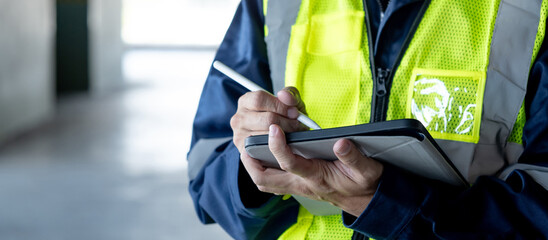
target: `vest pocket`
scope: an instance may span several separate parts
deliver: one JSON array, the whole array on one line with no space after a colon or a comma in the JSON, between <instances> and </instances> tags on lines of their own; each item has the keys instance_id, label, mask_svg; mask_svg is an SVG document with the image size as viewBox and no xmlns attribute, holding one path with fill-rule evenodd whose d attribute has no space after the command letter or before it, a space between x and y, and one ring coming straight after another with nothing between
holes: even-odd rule
<instances>
[{"instance_id":1,"label":"vest pocket","mask_svg":"<svg viewBox=\"0 0 548 240\"><path fill-rule=\"evenodd\" d=\"M417 69L413 70L408 92L408 97L406 111L406 118L413 118L419 120L426 128L434 138L474 143L478 143L485 83L485 73L477 71L455 71L443 70Z\"/></svg>"},{"instance_id":2,"label":"vest pocket","mask_svg":"<svg viewBox=\"0 0 548 240\"><path fill-rule=\"evenodd\" d=\"M364 11L348 11L350 12L335 13L331 14L313 15L310 20L310 31L307 46L307 52L316 55L328 55L350 51L355 51L361 49L361 42L363 30L364 15Z\"/></svg>"},{"instance_id":3,"label":"vest pocket","mask_svg":"<svg viewBox=\"0 0 548 240\"><path fill-rule=\"evenodd\" d=\"M301 96L306 105L308 115L324 128L352 125L356 124L362 77L362 68L367 69L364 60L364 54L362 50L363 19L364 15L363 11L349 11L341 13L314 15L305 23L294 25L292 29L286 68L286 85L296 86L301 92Z\"/></svg>"}]
</instances>

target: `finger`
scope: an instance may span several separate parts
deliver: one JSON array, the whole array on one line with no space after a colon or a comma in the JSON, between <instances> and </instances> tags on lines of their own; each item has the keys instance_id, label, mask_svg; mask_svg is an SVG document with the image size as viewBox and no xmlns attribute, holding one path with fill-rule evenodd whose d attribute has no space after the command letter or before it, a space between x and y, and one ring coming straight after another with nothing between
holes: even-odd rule
<instances>
[{"instance_id":1,"label":"finger","mask_svg":"<svg viewBox=\"0 0 548 240\"><path fill-rule=\"evenodd\" d=\"M258 135L267 134L270 124L276 124L282 127L283 131L290 132L304 131L309 128L305 126L296 119L290 119L271 112L256 112L244 110L241 110L231 118L230 124L234 134L233 140L239 151L242 152L244 147L245 139L246 138L253 135Z\"/></svg>"},{"instance_id":2,"label":"finger","mask_svg":"<svg viewBox=\"0 0 548 240\"><path fill-rule=\"evenodd\" d=\"M240 154L240 158L246 170L253 180L253 177L257 175L261 175L263 171L264 172L266 168L260 163L260 161L249 156L246 151L244 151Z\"/></svg>"},{"instance_id":3,"label":"finger","mask_svg":"<svg viewBox=\"0 0 548 240\"><path fill-rule=\"evenodd\" d=\"M295 107L301 112L306 114L306 110L305 105L300 96L300 94L296 87L286 87L285 88L278 92L277 95L279 100L283 103L289 106Z\"/></svg>"},{"instance_id":4,"label":"finger","mask_svg":"<svg viewBox=\"0 0 548 240\"><path fill-rule=\"evenodd\" d=\"M294 178L297 176L284 171L274 168L268 168L263 166L260 161L250 157L247 153L242 153L241 158L243 165L253 181L260 191L272 193L280 195L283 194L294 194L294 185L302 180Z\"/></svg>"},{"instance_id":5,"label":"finger","mask_svg":"<svg viewBox=\"0 0 548 240\"><path fill-rule=\"evenodd\" d=\"M253 181L258 188L259 186L259 190L263 191L266 189L263 187L269 183L268 177L269 179L268 174L265 174L269 168L263 166L261 162L258 160L251 157L244 151L245 152L241 153L240 158L246 170ZM271 172L273 171L268 171Z\"/></svg>"},{"instance_id":6,"label":"finger","mask_svg":"<svg viewBox=\"0 0 548 240\"><path fill-rule=\"evenodd\" d=\"M314 167L312 161L308 159L303 158L294 154L286 142L285 136L282 130L278 125L272 124L269 129L269 137L268 142L269 148L272 153L277 160L279 164L281 169L295 174L305 178L314 172Z\"/></svg>"},{"instance_id":7,"label":"finger","mask_svg":"<svg viewBox=\"0 0 548 240\"><path fill-rule=\"evenodd\" d=\"M300 186L305 186L303 179L296 175L289 172L274 168L267 168L262 176L262 179L257 182L257 187L262 191L273 193L278 195L289 194L303 195L303 187L297 187ZM310 190L308 193L306 194L311 194Z\"/></svg>"},{"instance_id":8,"label":"finger","mask_svg":"<svg viewBox=\"0 0 548 240\"><path fill-rule=\"evenodd\" d=\"M267 112L273 112L278 114L292 119L296 119L299 114L298 110L294 107L289 106L283 103L276 97L264 91L256 91L252 92L249 92L240 97L238 103L238 108L242 108L246 109L250 111Z\"/></svg>"},{"instance_id":9,"label":"finger","mask_svg":"<svg viewBox=\"0 0 548 240\"><path fill-rule=\"evenodd\" d=\"M233 141L241 154L244 151L245 139L252 135L257 135L264 134L268 132L266 128L262 131L253 131L249 129L249 124L246 123L247 114L242 114L243 110L241 111L239 110L230 120L230 125L233 132Z\"/></svg>"},{"instance_id":10,"label":"finger","mask_svg":"<svg viewBox=\"0 0 548 240\"><path fill-rule=\"evenodd\" d=\"M339 167L339 169L347 169L342 171L352 180L361 184L366 190L363 192L371 195L375 193L378 185L379 180L384 168L382 164L379 162L362 154L356 146L349 139L342 139L337 141L333 147L334 152L340 161L336 161L336 163L341 163L346 167Z\"/></svg>"},{"instance_id":11,"label":"finger","mask_svg":"<svg viewBox=\"0 0 548 240\"><path fill-rule=\"evenodd\" d=\"M302 130L303 126L298 120L294 119L290 119L275 113L271 112L254 112L250 111L242 115L243 116L236 121L240 121L234 124L241 128L254 132L258 131L266 133L268 130L270 125L273 124L279 125L286 132L293 132Z\"/></svg>"},{"instance_id":12,"label":"finger","mask_svg":"<svg viewBox=\"0 0 548 240\"><path fill-rule=\"evenodd\" d=\"M334 152L340 161L342 161L346 165L354 169L359 170L364 168L370 159L361 153L354 143L347 139L340 139L334 144L333 149Z\"/></svg>"}]
</instances>

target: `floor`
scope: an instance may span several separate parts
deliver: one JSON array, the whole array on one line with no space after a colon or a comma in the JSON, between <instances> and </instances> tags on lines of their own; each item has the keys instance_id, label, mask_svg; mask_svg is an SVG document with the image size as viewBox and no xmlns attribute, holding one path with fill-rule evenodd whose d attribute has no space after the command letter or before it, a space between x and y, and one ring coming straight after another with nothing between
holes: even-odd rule
<instances>
[{"instance_id":1,"label":"floor","mask_svg":"<svg viewBox=\"0 0 548 240\"><path fill-rule=\"evenodd\" d=\"M136 50L128 53L124 58L125 74L128 84L128 88L105 96L73 96L59 100L55 116L45 124L15 139L0 147L0 239L6 240L17 239L61 240L66 239L112 240L212 239L231 239L216 225L202 225L197 218L187 190L186 157L190 143L191 125L202 85L213 57L213 51L182 51Z\"/></svg>"}]
</instances>

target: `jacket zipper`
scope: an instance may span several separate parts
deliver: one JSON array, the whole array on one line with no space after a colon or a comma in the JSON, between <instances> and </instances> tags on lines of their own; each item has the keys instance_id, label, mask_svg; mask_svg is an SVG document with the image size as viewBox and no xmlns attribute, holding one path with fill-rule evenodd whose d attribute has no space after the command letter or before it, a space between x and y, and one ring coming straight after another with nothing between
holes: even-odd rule
<instances>
[{"instance_id":1,"label":"jacket zipper","mask_svg":"<svg viewBox=\"0 0 548 240\"><path fill-rule=\"evenodd\" d=\"M370 61L372 76L374 80L373 85L373 94L371 103L372 107L371 111L370 122L386 121L386 114L388 107L388 101L390 94L391 87L394 75L394 71L400 63L403 57L404 52L407 48L425 12L429 5L431 0L426 0L415 19L409 32L402 46L399 51L396 59L391 68L375 68L374 47L372 42L370 41L371 37L369 14L366 0L363 1L365 14L365 20L367 25L367 29L369 48Z\"/></svg>"},{"instance_id":2,"label":"jacket zipper","mask_svg":"<svg viewBox=\"0 0 548 240\"><path fill-rule=\"evenodd\" d=\"M376 122L385 120L381 117L384 115L382 111L383 111L385 105L387 105L388 97L386 96L388 93L387 82L390 76L390 69L384 68L376 68L376 78L374 86L374 94L373 98L375 103L374 108L376 108L372 112L373 115L371 117L372 121Z\"/></svg>"},{"instance_id":3,"label":"jacket zipper","mask_svg":"<svg viewBox=\"0 0 548 240\"><path fill-rule=\"evenodd\" d=\"M381 68L375 68L374 47L371 38L371 32L368 8L367 5L366 0L363 0L363 6L364 8L367 31L370 62L372 77L374 80L372 101L371 104L372 106L370 122L386 121L386 114L388 106L388 99L393 78L393 71L399 64L403 56L404 49L407 49L412 35L414 35L419 23L431 0L426 0L415 19L402 47L399 52L396 60L391 69ZM352 240L365 240L366 236L354 230L352 237Z\"/></svg>"},{"instance_id":4,"label":"jacket zipper","mask_svg":"<svg viewBox=\"0 0 548 240\"><path fill-rule=\"evenodd\" d=\"M373 86L373 90L374 96L372 96L371 105L372 105L371 109L371 113L370 122L375 122L374 116L375 116L374 112L376 111L377 98L375 93L377 90L377 73L375 65L374 52L374 47L373 45L371 36L372 36L371 30L371 26L369 16L369 10L367 4L367 0L363 0L363 5L365 16L366 27L368 40L369 56L371 71L373 80L374 80Z\"/></svg>"},{"instance_id":5,"label":"jacket zipper","mask_svg":"<svg viewBox=\"0 0 548 240\"><path fill-rule=\"evenodd\" d=\"M384 121L386 118L387 104L389 92L391 85L392 78L393 78L391 70L398 66L403 56L403 49L407 49L411 37L410 36L414 34L422 17L430 2L430 0L426 0L414 21L413 25L409 32L403 45L398 54L398 58L391 69L383 68L375 68L374 49L372 41L371 42L372 37L368 9L366 0L363 0L363 4L365 15L365 19L367 30L370 64L372 76L374 80L373 89L373 93L371 105L372 105L370 122ZM365 240L366 236L354 230L352 237L352 240Z\"/></svg>"}]
</instances>

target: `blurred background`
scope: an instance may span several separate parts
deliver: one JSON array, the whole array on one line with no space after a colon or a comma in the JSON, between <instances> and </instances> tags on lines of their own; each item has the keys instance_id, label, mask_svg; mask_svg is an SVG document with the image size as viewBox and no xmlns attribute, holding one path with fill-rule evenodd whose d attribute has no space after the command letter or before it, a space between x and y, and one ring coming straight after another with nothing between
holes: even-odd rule
<instances>
[{"instance_id":1,"label":"blurred background","mask_svg":"<svg viewBox=\"0 0 548 240\"><path fill-rule=\"evenodd\" d=\"M0 239L56 239L231 239L216 225L203 225L198 221L188 192L186 155L189 149L192 123L201 91L216 49L220 43L238 4L235 0L0 0Z\"/></svg>"}]
</instances>

